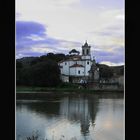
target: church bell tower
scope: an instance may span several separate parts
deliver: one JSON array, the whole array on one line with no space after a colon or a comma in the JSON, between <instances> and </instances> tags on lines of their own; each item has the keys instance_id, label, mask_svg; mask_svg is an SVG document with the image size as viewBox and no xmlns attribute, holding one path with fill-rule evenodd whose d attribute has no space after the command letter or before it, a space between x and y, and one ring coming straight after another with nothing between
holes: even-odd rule
<instances>
[{"instance_id":1,"label":"church bell tower","mask_svg":"<svg viewBox=\"0 0 140 140\"><path fill-rule=\"evenodd\" d=\"M91 51L90 50L91 46L88 45L87 40L84 45L82 47L82 58L85 59L91 59Z\"/></svg>"}]
</instances>

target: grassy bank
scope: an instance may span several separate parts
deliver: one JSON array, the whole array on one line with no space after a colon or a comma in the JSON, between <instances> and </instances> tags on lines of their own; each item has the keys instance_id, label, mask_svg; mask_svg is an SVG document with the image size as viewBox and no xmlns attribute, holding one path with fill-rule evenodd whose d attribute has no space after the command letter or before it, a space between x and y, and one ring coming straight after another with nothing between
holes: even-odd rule
<instances>
[{"instance_id":1,"label":"grassy bank","mask_svg":"<svg viewBox=\"0 0 140 140\"><path fill-rule=\"evenodd\" d=\"M58 87L54 88L46 87L33 87L21 86L17 86L16 89L16 93L53 93L53 92L57 93L68 92L83 93L94 93L95 91L98 92L123 92L123 90L113 90L107 89L109 90L105 89L107 90L101 89L93 89L83 88L79 89L79 88L75 86L76 87Z\"/></svg>"},{"instance_id":2,"label":"grassy bank","mask_svg":"<svg viewBox=\"0 0 140 140\"><path fill-rule=\"evenodd\" d=\"M61 97L69 95L71 96L75 95L73 96L78 96L79 94L82 95L83 93L84 97L86 95L93 95L91 94L101 95L103 94L110 95L108 94L113 95L123 95L124 92L121 90L103 90L87 89L88 88L84 89L80 89L73 87L74 88L68 87L62 88L58 87L56 88L40 87L33 87L21 86L17 86L16 89L16 99L25 99L30 100L35 99L39 100L37 99L46 99L51 98L49 99L56 97L60 97L61 95Z\"/></svg>"}]
</instances>

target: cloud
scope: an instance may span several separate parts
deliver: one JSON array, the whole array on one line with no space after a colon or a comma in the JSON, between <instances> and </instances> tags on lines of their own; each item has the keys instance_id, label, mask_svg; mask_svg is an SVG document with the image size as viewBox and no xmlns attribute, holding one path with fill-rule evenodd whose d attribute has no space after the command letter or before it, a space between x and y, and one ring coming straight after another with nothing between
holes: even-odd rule
<instances>
[{"instance_id":1,"label":"cloud","mask_svg":"<svg viewBox=\"0 0 140 140\"><path fill-rule=\"evenodd\" d=\"M102 64L103 64L111 66L120 66L125 64L121 62L122 63L115 63L108 61L103 61L99 63Z\"/></svg>"},{"instance_id":2,"label":"cloud","mask_svg":"<svg viewBox=\"0 0 140 140\"><path fill-rule=\"evenodd\" d=\"M60 53L68 53L71 49L76 48L77 48L77 45L81 44L77 42L72 42L64 40L60 40L53 38L49 37L47 34L46 28L41 24L36 22L26 21L17 21L16 26L16 56L17 58L25 56L33 56L38 55L36 56L42 55L49 52Z\"/></svg>"},{"instance_id":3,"label":"cloud","mask_svg":"<svg viewBox=\"0 0 140 140\"><path fill-rule=\"evenodd\" d=\"M86 0L81 0L83 5L85 5L89 8L90 6L92 9L93 5L95 7L104 8L102 9L107 8L117 8L115 7L120 8L124 7L124 0L88 0L84 1Z\"/></svg>"},{"instance_id":4,"label":"cloud","mask_svg":"<svg viewBox=\"0 0 140 140\"><path fill-rule=\"evenodd\" d=\"M94 55L97 61L97 62L102 63L106 62L110 63L108 62L112 63L116 64L116 65L120 64L124 64L125 59L124 56L124 49L120 46L117 47L111 51L109 51L97 50L93 51L93 55Z\"/></svg>"},{"instance_id":5,"label":"cloud","mask_svg":"<svg viewBox=\"0 0 140 140\"><path fill-rule=\"evenodd\" d=\"M101 58L105 59L105 61L109 61L114 63L118 63L118 61L124 62L124 34L124 0L110 0L106 1L102 0L99 1L95 0L35 0L37 1L31 0L16 0L16 19L17 25L16 23L17 28L16 37L17 55L21 56L30 54L26 52L33 52L34 55L40 55L44 52L49 52L49 51L65 53L67 54L70 50L74 48L81 52L81 46L87 39L92 47L92 53L97 55L98 61L103 61ZM105 54L100 58L101 53ZM107 56L108 53L111 56Z\"/></svg>"},{"instance_id":6,"label":"cloud","mask_svg":"<svg viewBox=\"0 0 140 140\"><path fill-rule=\"evenodd\" d=\"M78 42L82 42L83 40L87 40L92 43L101 44L107 43L109 39L105 41L102 37L106 34L113 34L112 31L106 31L106 29L111 27L114 26L118 26L119 29L117 35L122 34L123 26L124 22L119 18L117 17L124 16L124 12L122 7L119 9L115 7L115 3L114 5L113 2L118 3L113 0L106 3L110 3L112 7L110 8L109 9L107 5L105 5L106 9L102 10L99 9L100 4L105 4L105 2L101 0L100 2L94 0L93 2L90 0L86 1L72 0L42 0L38 1L30 0L31 1L25 0L19 0L21 1L17 1L16 7L17 11L23 15L19 18L16 19L18 20L22 20L26 21L30 20L38 22L43 24L47 26L47 33L50 37L58 39L63 40ZM92 33L94 34L88 33L91 32L100 32L103 31L105 32L99 35ZM83 4L87 4L88 7L82 6ZM93 9L88 9L88 8L91 4L92 8ZM71 6L71 4L75 4L75 6ZM30 5L34 5L33 9ZM66 5L63 7L59 6L61 5ZM119 3L123 3L120 0Z\"/></svg>"},{"instance_id":7,"label":"cloud","mask_svg":"<svg viewBox=\"0 0 140 140\"><path fill-rule=\"evenodd\" d=\"M17 57L22 57L24 54L24 56L35 55L41 55L40 52L34 52L33 53L32 48L35 44L36 45L40 46L39 45L44 42L44 43L48 43L51 44L55 43L56 40L51 39L47 39L46 28L41 24L36 22L28 21L17 21L16 24L16 51Z\"/></svg>"},{"instance_id":8,"label":"cloud","mask_svg":"<svg viewBox=\"0 0 140 140\"><path fill-rule=\"evenodd\" d=\"M16 37L17 39L21 39L23 37L27 37L32 35L36 35L40 37L43 36L41 37L45 36L46 29L45 28L42 24L36 22L28 21L17 21L16 24Z\"/></svg>"},{"instance_id":9,"label":"cloud","mask_svg":"<svg viewBox=\"0 0 140 140\"><path fill-rule=\"evenodd\" d=\"M54 38L50 38L47 34L46 30L43 25L33 22L23 22L21 21L17 23L17 27L16 30L18 37L16 45L16 58L19 58L27 56L38 56L43 55L50 52L57 53L62 53L68 54L68 52L72 49L76 49L81 52L81 46L85 43L83 42L75 42L64 40L59 40ZM96 56L97 61L100 62L120 63L124 61L124 50L123 46L113 46L115 47L109 46L95 46L91 44L88 45L91 45L91 49L92 55ZM36 28L36 29L33 28L37 27Z\"/></svg>"}]
</instances>

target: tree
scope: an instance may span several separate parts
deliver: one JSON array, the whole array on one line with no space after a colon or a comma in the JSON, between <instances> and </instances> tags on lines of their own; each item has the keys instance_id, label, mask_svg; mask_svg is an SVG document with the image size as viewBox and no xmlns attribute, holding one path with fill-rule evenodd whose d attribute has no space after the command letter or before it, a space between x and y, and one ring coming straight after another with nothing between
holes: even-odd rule
<instances>
[{"instance_id":1,"label":"tree","mask_svg":"<svg viewBox=\"0 0 140 140\"><path fill-rule=\"evenodd\" d=\"M31 67L32 71L31 75L32 83L35 86L57 86L59 84L60 80L60 71L58 66L57 63L51 60L49 60L42 62L38 63L35 65L34 65Z\"/></svg>"},{"instance_id":2,"label":"tree","mask_svg":"<svg viewBox=\"0 0 140 140\"><path fill-rule=\"evenodd\" d=\"M21 69L23 66L21 62L17 61L16 62L16 69Z\"/></svg>"},{"instance_id":3,"label":"tree","mask_svg":"<svg viewBox=\"0 0 140 140\"><path fill-rule=\"evenodd\" d=\"M112 77L113 76L113 72L111 68L110 67L106 65L102 65L98 64L99 68L99 72L100 78L101 80L102 78L107 80L108 79Z\"/></svg>"},{"instance_id":4,"label":"tree","mask_svg":"<svg viewBox=\"0 0 140 140\"><path fill-rule=\"evenodd\" d=\"M43 61L52 60L58 63L60 61L65 59L66 58L65 54L60 54L62 53L58 54L49 53L46 55L44 55L40 57L40 60Z\"/></svg>"},{"instance_id":5,"label":"tree","mask_svg":"<svg viewBox=\"0 0 140 140\"><path fill-rule=\"evenodd\" d=\"M18 60L16 60L17 65L16 66L16 83L17 85L34 86L57 86L60 82L60 70L58 64L58 62L65 59L66 58L65 54L59 53L61 54L57 54L49 53L47 55L43 55L39 57L30 57L22 58ZM28 62L30 63L27 63Z\"/></svg>"},{"instance_id":6,"label":"tree","mask_svg":"<svg viewBox=\"0 0 140 140\"><path fill-rule=\"evenodd\" d=\"M22 63L18 61L16 61L16 82L18 86L20 83L21 75L21 71L23 67Z\"/></svg>"}]
</instances>

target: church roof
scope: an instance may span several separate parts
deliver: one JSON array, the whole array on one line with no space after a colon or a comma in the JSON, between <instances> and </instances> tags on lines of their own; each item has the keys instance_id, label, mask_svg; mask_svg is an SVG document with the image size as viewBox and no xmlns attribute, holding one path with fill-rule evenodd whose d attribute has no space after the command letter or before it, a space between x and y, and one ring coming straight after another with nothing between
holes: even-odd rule
<instances>
[{"instance_id":1,"label":"church roof","mask_svg":"<svg viewBox=\"0 0 140 140\"><path fill-rule=\"evenodd\" d=\"M81 60L81 55L76 55L74 56L73 56L69 59L72 60Z\"/></svg>"},{"instance_id":2,"label":"church roof","mask_svg":"<svg viewBox=\"0 0 140 140\"><path fill-rule=\"evenodd\" d=\"M81 60L81 55L73 55L75 56L71 56L70 58L63 60L62 60L58 62L59 64L66 61L73 61L77 60L75 61Z\"/></svg>"},{"instance_id":3,"label":"church roof","mask_svg":"<svg viewBox=\"0 0 140 140\"><path fill-rule=\"evenodd\" d=\"M88 45L87 40L84 45L81 47L92 47Z\"/></svg>"},{"instance_id":4,"label":"church roof","mask_svg":"<svg viewBox=\"0 0 140 140\"><path fill-rule=\"evenodd\" d=\"M74 53L79 53L77 54L81 53L75 49L72 49L69 53L69 54Z\"/></svg>"},{"instance_id":5,"label":"church roof","mask_svg":"<svg viewBox=\"0 0 140 140\"><path fill-rule=\"evenodd\" d=\"M75 64L71 66L70 65L70 69L72 67L84 67L84 66L79 64Z\"/></svg>"},{"instance_id":6,"label":"church roof","mask_svg":"<svg viewBox=\"0 0 140 140\"><path fill-rule=\"evenodd\" d=\"M88 46L88 44L89 43L85 42L84 46Z\"/></svg>"}]
</instances>

